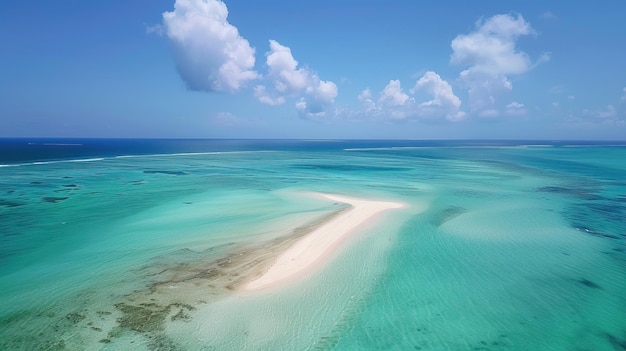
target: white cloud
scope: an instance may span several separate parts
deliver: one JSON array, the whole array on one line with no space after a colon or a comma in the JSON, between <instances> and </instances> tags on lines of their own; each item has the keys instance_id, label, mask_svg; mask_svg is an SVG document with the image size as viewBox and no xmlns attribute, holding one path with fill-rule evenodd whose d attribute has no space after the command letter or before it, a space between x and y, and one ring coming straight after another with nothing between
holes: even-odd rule
<instances>
[{"instance_id":1,"label":"white cloud","mask_svg":"<svg viewBox=\"0 0 626 351\"><path fill-rule=\"evenodd\" d=\"M513 101L507 105L506 104L505 114L512 116L517 116L524 115L528 112L527 111L524 105L518 102ZM554 107L558 106L558 104L556 105L553 104Z\"/></svg>"},{"instance_id":2,"label":"white cloud","mask_svg":"<svg viewBox=\"0 0 626 351\"><path fill-rule=\"evenodd\" d=\"M537 65L550 59L550 53L544 53L534 64L526 53L517 49L516 45L518 38L535 33L532 28L521 15L500 14L476 23L476 28L472 33L459 35L451 41L451 47L453 51L450 60L451 64L468 67L459 74L460 83L468 89L471 111L476 114L490 117L498 114L497 110L503 106L498 106L496 97L513 89L513 85L507 76L525 74Z\"/></svg>"},{"instance_id":3,"label":"white cloud","mask_svg":"<svg viewBox=\"0 0 626 351\"><path fill-rule=\"evenodd\" d=\"M422 90L427 92L433 96L433 99L422 103L418 106L419 113L423 116L435 116L445 115L445 118L451 121L457 121L465 118L465 113L460 111L461 101L453 92L452 88L449 83L443 80L436 72L428 71L417 81L413 91L418 91Z\"/></svg>"},{"instance_id":4,"label":"white cloud","mask_svg":"<svg viewBox=\"0 0 626 351\"><path fill-rule=\"evenodd\" d=\"M266 61L269 71L268 76L273 79L276 90L282 93L301 90L305 88L308 84L309 79L312 74L308 70L301 68L297 69L298 63L293 57L289 47L283 46L274 40L270 40L270 52L268 52Z\"/></svg>"},{"instance_id":5,"label":"white cloud","mask_svg":"<svg viewBox=\"0 0 626 351\"><path fill-rule=\"evenodd\" d=\"M285 103L286 99L282 96L272 96L265 86L258 85L254 87L254 95L261 103L266 104L272 106L277 106Z\"/></svg>"},{"instance_id":6,"label":"white cloud","mask_svg":"<svg viewBox=\"0 0 626 351\"><path fill-rule=\"evenodd\" d=\"M145 25L147 35L148 34L155 34L160 36L164 34L165 33L165 29L163 25L161 24L157 24L155 25Z\"/></svg>"},{"instance_id":7,"label":"white cloud","mask_svg":"<svg viewBox=\"0 0 626 351\"><path fill-rule=\"evenodd\" d=\"M364 90L358 95L358 100L363 102L364 101L371 100L372 96L371 90L368 88Z\"/></svg>"},{"instance_id":8,"label":"white cloud","mask_svg":"<svg viewBox=\"0 0 626 351\"><path fill-rule=\"evenodd\" d=\"M391 80L383 90L380 95L379 102L380 104L390 106L401 106L410 103L415 102L408 95L404 93L399 80Z\"/></svg>"},{"instance_id":9,"label":"white cloud","mask_svg":"<svg viewBox=\"0 0 626 351\"><path fill-rule=\"evenodd\" d=\"M510 15L497 15L490 18L483 23L478 22L476 31L466 35L459 35L452 41L451 45L453 52L450 60L453 64L470 66L469 71L486 73L492 75L520 74L525 72L531 67L531 62L526 53L517 51L515 47L516 40L521 36L531 34L532 30L529 23L524 20L520 14L515 18Z\"/></svg>"},{"instance_id":10,"label":"white cloud","mask_svg":"<svg viewBox=\"0 0 626 351\"><path fill-rule=\"evenodd\" d=\"M248 82L258 78L258 73L254 71L255 57L255 50L249 45L248 41L239 34L238 29L228 22L228 9L222 1L216 0L176 0L173 11L163 13L163 21L166 34L173 49L178 71L189 89L220 92L233 92L239 90Z\"/></svg>"},{"instance_id":11,"label":"white cloud","mask_svg":"<svg viewBox=\"0 0 626 351\"><path fill-rule=\"evenodd\" d=\"M358 97L362 104L361 114L370 117L397 120L418 119L426 121L444 120L457 121L462 120L466 114L460 110L461 101L453 92L452 87L435 72L428 71L417 81L413 89L409 91L410 95L404 91L399 80L391 80L379 94L377 100L373 99L371 91L367 89L361 92ZM416 98L417 93L428 95L432 99L419 103Z\"/></svg>"},{"instance_id":12,"label":"white cloud","mask_svg":"<svg viewBox=\"0 0 626 351\"><path fill-rule=\"evenodd\" d=\"M626 87L624 87L623 90L623 94L620 100L621 101L626 101Z\"/></svg>"},{"instance_id":13,"label":"white cloud","mask_svg":"<svg viewBox=\"0 0 626 351\"><path fill-rule=\"evenodd\" d=\"M338 89L335 83L328 81L321 81L317 77L313 84L306 88L306 97L302 97L296 104L296 108L304 117L311 118L318 118L325 117L328 111L333 104L338 93Z\"/></svg>"},{"instance_id":14,"label":"white cloud","mask_svg":"<svg viewBox=\"0 0 626 351\"><path fill-rule=\"evenodd\" d=\"M272 87L260 85L255 87L255 95L260 102L270 105L279 105L285 103L288 97L297 98L296 108L302 116L312 118L324 117L333 105L338 92L337 86L334 82L321 80L317 73L307 68L298 67L298 63L293 56L289 47L282 45L274 40L269 40L270 51L266 53L266 64L268 68L268 72L265 78Z\"/></svg>"}]
</instances>

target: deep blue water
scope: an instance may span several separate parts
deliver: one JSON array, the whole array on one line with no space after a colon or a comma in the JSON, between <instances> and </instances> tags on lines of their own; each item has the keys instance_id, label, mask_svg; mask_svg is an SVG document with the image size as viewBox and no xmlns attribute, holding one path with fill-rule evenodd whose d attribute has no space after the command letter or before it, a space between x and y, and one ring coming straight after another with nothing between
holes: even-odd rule
<instances>
[{"instance_id":1,"label":"deep blue water","mask_svg":"<svg viewBox=\"0 0 626 351\"><path fill-rule=\"evenodd\" d=\"M219 152L228 151L250 151L265 150L286 151L313 150L326 151L356 148L417 147L510 146L539 145L549 145L557 147L578 146L593 146L626 145L626 142L602 141L544 141L522 140L251 140L207 139L82 139L52 138L48 139L36 138L6 138L0 140L0 165L30 162L130 155L138 155L184 153Z\"/></svg>"}]
</instances>

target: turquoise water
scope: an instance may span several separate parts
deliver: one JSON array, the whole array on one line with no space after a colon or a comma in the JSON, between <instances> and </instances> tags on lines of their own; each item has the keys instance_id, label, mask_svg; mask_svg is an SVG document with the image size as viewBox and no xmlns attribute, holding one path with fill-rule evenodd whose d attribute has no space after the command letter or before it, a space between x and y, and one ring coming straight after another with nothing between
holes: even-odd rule
<instances>
[{"instance_id":1,"label":"turquoise water","mask_svg":"<svg viewBox=\"0 0 626 351\"><path fill-rule=\"evenodd\" d=\"M231 142L196 144L155 141L146 146L123 144L115 148L47 145L43 152L14 153L2 160L0 170L0 350L305 350L626 350L626 158L625 146L489 144L471 143L450 145L424 142ZM389 212L354 235L330 256L327 264L290 285L269 291L241 292L236 285L260 271L298 236L346 206L310 197L310 191L404 202L408 207Z\"/></svg>"}]
</instances>

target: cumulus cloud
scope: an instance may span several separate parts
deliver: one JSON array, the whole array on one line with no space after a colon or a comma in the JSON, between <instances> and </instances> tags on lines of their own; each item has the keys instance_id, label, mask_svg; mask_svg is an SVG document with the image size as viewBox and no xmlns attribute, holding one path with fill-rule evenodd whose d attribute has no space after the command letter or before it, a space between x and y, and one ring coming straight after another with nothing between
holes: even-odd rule
<instances>
[{"instance_id":1,"label":"cumulus cloud","mask_svg":"<svg viewBox=\"0 0 626 351\"><path fill-rule=\"evenodd\" d=\"M299 67L297 62L293 56L289 47L285 46L274 40L269 40L270 51L266 53L266 64L268 68L268 72L265 78L269 81L270 87L263 85L257 85L254 90L255 95L260 102L270 105L279 105L285 103L288 97L297 97L296 108L302 116L310 118L320 118L326 116L333 105L338 94L338 88L334 82L321 80L316 72L304 67Z\"/></svg>"},{"instance_id":2,"label":"cumulus cloud","mask_svg":"<svg viewBox=\"0 0 626 351\"><path fill-rule=\"evenodd\" d=\"M300 98L296 105L297 110L304 116L310 118L318 118L327 116L327 111L331 108L335 101L335 99L338 94L338 89L335 83L328 81L321 81L318 79L311 85L306 88L306 96Z\"/></svg>"},{"instance_id":3,"label":"cumulus cloud","mask_svg":"<svg viewBox=\"0 0 626 351\"><path fill-rule=\"evenodd\" d=\"M415 101L405 93L404 93L399 80L391 80L383 90L380 95L379 102L384 105L391 106L400 106L407 105L407 103L412 103Z\"/></svg>"},{"instance_id":4,"label":"cumulus cloud","mask_svg":"<svg viewBox=\"0 0 626 351\"><path fill-rule=\"evenodd\" d=\"M417 81L413 91L418 91L423 90L433 96L433 99L419 104L418 109L422 116L437 117L435 116L445 115L445 118L451 121L456 121L464 119L465 113L460 111L461 101L453 92L451 85L440 77L436 72L428 71Z\"/></svg>"},{"instance_id":5,"label":"cumulus cloud","mask_svg":"<svg viewBox=\"0 0 626 351\"><path fill-rule=\"evenodd\" d=\"M453 52L450 59L452 64L471 66L468 71L486 73L492 75L520 74L525 72L531 67L531 62L526 53L516 50L515 43L520 36L531 34L532 30L529 23L524 20L520 14L515 17L509 15L496 15L483 22L477 22L477 28L474 32L464 35L459 35L452 41L451 45Z\"/></svg>"},{"instance_id":6,"label":"cumulus cloud","mask_svg":"<svg viewBox=\"0 0 626 351\"><path fill-rule=\"evenodd\" d=\"M179 74L189 89L196 90L218 92L233 92L239 90L249 82L258 78L258 73L254 70L255 58L255 50L250 46L248 41L240 35L238 29L227 21L228 9L222 1L216 0L176 0L173 11L163 13L163 23L167 37L171 45Z\"/></svg>"},{"instance_id":7,"label":"cumulus cloud","mask_svg":"<svg viewBox=\"0 0 626 351\"><path fill-rule=\"evenodd\" d=\"M278 92L285 93L302 90L307 87L312 73L306 69L297 67L298 63L294 58L289 47L284 46L274 40L269 40L270 50L266 56L266 61L269 71L268 76L273 79L274 86Z\"/></svg>"},{"instance_id":8,"label":"cumulus cloud","mask_svg":"<svg viewBox=\"0 0 626 351\"><path fill-rule=\"evenodd\" d=\"M516 45L518 38L535 33L530 24L520 15L501 14L476 22L476 29L470 33L459 35L451 41L451 47L453 51L450 60L451 64L468 67L459 74L460 83L468 89L471 110L479 115L491 116L498 113L497 97L513 88L508 76L526 73L537 65L550 59L550 53L544 53L534 64L526 53L517 49Z\"/></svg>"},{"instance_id":9,"label":"cumulus cloud","mask_svg":"<svg viewBox=\"0 0 626 351\"><path fill-rule=\"evenodd\" d=\"M358 97L362 104L362 114L367 116L397 120L417 119L428 121L442 120L457 121L462 120L466 114L460 110L461 101L453 92L451 85L434 72L428 71L416 82L414 87L408 93L404 91L399 80L390 80L379 94L377 99L373 98L371 91L367 89L361 92ZM419 102L416 94L424 94L432 99Z\"/></svg>"}]
</instances>

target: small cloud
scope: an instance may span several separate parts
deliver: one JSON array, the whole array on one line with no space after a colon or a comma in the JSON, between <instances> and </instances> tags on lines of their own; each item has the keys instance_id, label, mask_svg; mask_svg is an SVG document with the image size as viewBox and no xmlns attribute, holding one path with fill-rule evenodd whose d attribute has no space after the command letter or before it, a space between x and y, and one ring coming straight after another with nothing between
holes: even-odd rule
<instances>
[{"instance_id":1,"label":"small cloud","mask_svg":"<svg viewBox=\"0 0 626 351\"><path fill-rule=\"evenodd\" d=\"M261 103L272 105L279 105L285 103L288 97L297 98L296 108L302 116L315 119L324 117L333 104L338 93L337 85L333 82L321 80L317 73L305 67L299 67L298 63L293 56L290 48L274 40L269 40L270 51L266 53L266 64L268 68L268 73L265 78L269 83L269 88L263 85L257 85L254 90L254 94Z\"/></svg>"},{"instance_id":2,"label":"small cloud","mask_svg":"<svg viewBox=\"0 0 626 351\"><path fill-rule=\"evenodd\" d=\"M391 106L401 106L414 101L405 93L404 93L399 80L391 80L383 90L378 101L381 104Z\"/></svg>"},{"instance_id":3,"label":"small cloud","mask_svg":"<svg viewBox=\"0 0 626 351\"><path fill-rule=\"evenodd\" d=\"M465 112L460 111L461 101L453 92L452 88L448 82L443 80L436 72L428 71L417 81L413 91L418 91L422 90L427 92L434 97L433 99L422 103L418 106L419 114L423 116L435 117L443 114L449 121L458 121L465 118Z\"/></svg>"},{"instance_id":4,"label":"small cloud","mask_svg":"<svg viewBox=\"0 0 626 351\"><path fill-rule=\"evenodd\" d=\"M626 87L624 87L623 90L623 94L621 98L620 97L620 101L624 102L625 100L626 102Z\"/></svg>"},{"instance_id":5,"label":"small cloud","mask_svg":"<svg viewBox=\"0 0 626 351\"><path fill-rule=\"evenodd\" d=\"M575 100L575 96L571 95L570 95L566 98L571 101Z\"/></svg>"},{"instance_id":6,"label":"small cloud","mask_svg":"<svg viewBox=\"0 0 626 351\"><path fill-rule=\"evenodd\" d=\"M524 104L519 103L514 101L507 105L505 110L505 114L512 116L519 116L524 115L528 112L527 111L525 107Z\"/></svg>"},{"instance_id":7,"label":"small cloud","mask_svg":"<svg viewBox=\"0 0 626 351\"><path fill-rule=\"evenodd\" d=\"M147 35L148 34L156 34L160 36L164 34L165 33L165 29L163 25L159 24L155 24L157 25L145 25Z\"/></svg>"},{"instance_id":8,"label":"small cloud","mask_svg":"<svg viewBox=\"0 0 626 351\"><path fill-rule=\"evenodd\" d=\"M335 99L338 94L338 88L334 82L317 80L314 84L307 87L305 97L302 97L296 104L296 109L299 111L301 115L307 118L319 118L327 116L327 112L334 103Z\"/></svg>"},{"instance_id":9,"label":"small cloud","mask_svg":"<svg viewBox=\"0 0 626 351\"><path fill-rule=\"evenodd\" d=\"M266 87L261 85L254 86L254 96L262 103L267 105L274 106L282 105L287 100L282 96L271 96Z\"/></svg>"},{"instance_id":10,"label":"small cloud","mask_svg":"<svg viewBox=\"0 0 626 351\"><path fill-rule=\"evenodd\" d=\"M550 11L545 11L547 12L542 13L540 17L545 20L555 19L558 17L555 15Z\"/></svg>"},{"instance_id":11,"label":"small cloud","mask_svg":"<svg viewBox=\"0 0 626 351\"><path fill-rule=\"evenodd\" d=\"M560 103L555 101L556 102L552 102L551 105L556 108L558 108Z\"/></svg>"},{"instance_id":12,"label":"small cloud","mask_svg":"<svg viewBox=\"0 0 626 351\"><path fill-rule=\"evenodd\" d=\"M360 101L364 101L369 100L372 98L372 94L370 89L368 88L364 90L358 95L358 100Z\"/></svg>"},{"instance_id":13,"label":"small cloud","mask_svg":"<svg viewBox=\"0 0 626 351\"><path fill-rule=\"evenodd\" d=\"M255 57L255 50L250 46L248 41L240 35L237 28L228 22L228 10L225 4L219 0L176 0L173 11L163 13L163 27L174 52L174 56L179 74L189 89L194 90L216 92L233 92L239 90L248 82L259 78L258 72L254 71Z\"/></svg>"}]
</instances>

